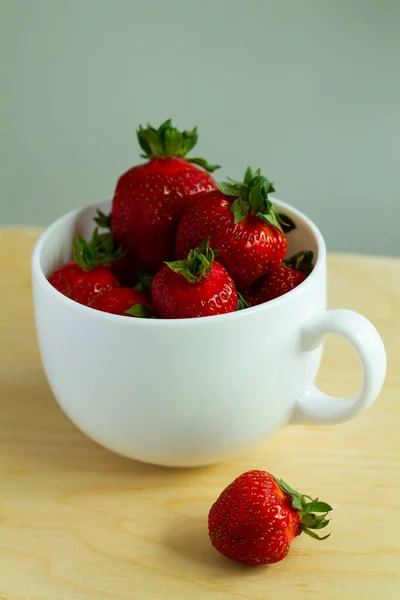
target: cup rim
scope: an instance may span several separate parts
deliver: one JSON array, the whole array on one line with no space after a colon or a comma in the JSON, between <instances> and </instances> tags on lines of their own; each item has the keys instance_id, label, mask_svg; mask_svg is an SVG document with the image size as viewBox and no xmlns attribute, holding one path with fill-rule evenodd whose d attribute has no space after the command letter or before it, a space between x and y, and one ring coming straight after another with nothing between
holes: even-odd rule
<instances>
[{"instance_id":1,"label":"cup rim","mask_svg":"<svg viewBox=\"0 0 400 600\"><path fill-rule=\"evenodd\" d=\"M48 293L54 295L54 301L66 302L72 310L81 311L89 317L120 324L124 322L129 327L175 327L205 325L225 321L245 318L251 314L266 312L284 303L295 299L296 295L304 292L306 287L311 285L323 268L325 263L326 247L322 233L312 220L301 211L289 204L270 195L271 200L277 208L287 210L303 222L311 231L317 244L317 259L313 271L300 285L281 296L262 304L239 311L224 314L201 317L174 319L161 319L127 318L121 315L117 315L97 310L74 301L64 295L53 287L48 280L41 267L41 259L43 248L48 238L61 223L72 217L77 217L89 208L97 206L107 201L111 201L112 197L105 197L95 203L91 203L81 208L76 208L63 214L46 228L37 240L32 253L32 276Z\"/></svg>"}]
</instances>

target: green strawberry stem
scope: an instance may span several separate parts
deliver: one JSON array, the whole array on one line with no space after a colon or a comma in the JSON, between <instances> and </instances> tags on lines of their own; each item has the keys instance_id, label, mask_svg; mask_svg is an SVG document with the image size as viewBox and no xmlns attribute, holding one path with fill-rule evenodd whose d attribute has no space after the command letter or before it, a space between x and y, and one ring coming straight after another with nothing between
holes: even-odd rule
<instances>
[{"instance_id":1,"label":"green strawberry stem","mask_svg":"<svg viewBox=\"0 0 400 600\"><path fill-rule=\"evenodd\" d=\"M186 260L180 260L172 262L166 262L166 264L170 269L186 278L188 282L195 283L205 276L206 276L211 268L214 261L215 253L209 245L209 238L206 238L197 248L190 251Z\"/></svg>"},{"instance_id":2,"label":"green strawberry stem","mask_svg":"<svg viewBox=\"0 0 400 600\"><path fill-rule=\"evenodd\" d=\"M306 251L301 251L292 256L284 261L284 265L290 268L298 270L302 272L306 275L308 275L312 272L313 268L313 264L314 254L310 249Z\"/></svg>"},{"instance_id":3,"label":"green strawberry stem","mask_svg":"<svg viewBox=\"0 0 400 600\"><path fill-rule=\"evenodd\" d=\"M180 131L176 128L172 126L171 119L167 119L157 130L149 124L145 129L141 125L137 131L137 135L140 146L144 152L141 156L148 159L173 157L184 158L189 162L200 166L206 170L213 173L220 165L210 165L204 158L187 158L186 155L191 151L198 141L197 126L191 131Z\"/></svg>"},{"instance_id":4,"label":"green strawberry stem","mask_svg":"<svg viewBox=\"0 0 400 600\"><path fill-rule=\"evenodd\" d=\"M216 184L222 193L236 198L231 207L235 224L241 221L247 217L249 213L272 225L283 233L282 225L283 221L277 213L268 197L268 194L275 191L273 184L265 177L261 175L260 169L254 172L248 167L245 174L243 182L241 182L228 178L229 183L224 182Z\"/></svg>"},{"instance_id":5,"label":"green strawberry stem","mask_svg":"<svg viewBox=\"0 0 400 600\"><path fill-rule=\"evenodd\" d=\"M115 247L115 242L111 233L101 234L98 233L98 228L95 229L89 242L80 235L73 241L73 246L74 260L84 271L88 271L100 266L107 266L124 255L124 252L120 246Z\"/></svg>"},{"instance_id":6,"label":"green strawberry stem","mask_svg":"<svg viewBox=\"0 0 400 600\"><path fill-rule=\"evenodd\" d=\"M291 496L292 505L294 509L298 510L301 521L301 531L315 539L322 540L329 538L330 534L321 537L312 530L316 529L317 530L322 529L327 526L330 520L326 518L329 512L333 510L331 506L324 502L320 502L318 498L314 499L307 495L303 495L294 490L286 483L279 479L275 479L280 488L287 494Z\"/></svg>"}]
</instances>

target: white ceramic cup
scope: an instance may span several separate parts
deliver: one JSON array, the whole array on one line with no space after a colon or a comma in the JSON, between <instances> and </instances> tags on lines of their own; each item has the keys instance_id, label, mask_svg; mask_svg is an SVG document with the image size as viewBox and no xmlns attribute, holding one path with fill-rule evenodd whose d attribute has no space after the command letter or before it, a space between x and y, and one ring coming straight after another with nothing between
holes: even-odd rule
<instances>
[{"instance_id":1,"label":"white ceramic cup","mask_svg":"<svg viewBox=\"0 0 400 600\"><path fill-rule=\"evenodd\" d=\"M90 309L67 298L52 287L46 279L52 270L71 259L71 240L79 233L89 236L94 226L93 217L98 207L107 212L112 204L107 200L96 205L70 212L57 220L40 236L33 253L32 269L36 325L42 360L50 385L59 404L78 427L101 445L125 456L158 465L188 467L218 462L254 446L288 423L319 425L335 424L351 419L374 402L384 382L386 359L383 343L374 326L359 314L348 310L326 310L326 250L323 238L317 227L299 211L274 199L275 207L292 216L298 228L289 234L289 255L301 249L313 249L316 259L315 268L305 282L289 293L268 303L234 313L213 317L177 320L157 320L122 317ZM362 385L354 398L335 398L322 393L313 383L319 367L325 335L331 332L341 335L354 346L362 366Z\"/></svg>"}]
</instances>

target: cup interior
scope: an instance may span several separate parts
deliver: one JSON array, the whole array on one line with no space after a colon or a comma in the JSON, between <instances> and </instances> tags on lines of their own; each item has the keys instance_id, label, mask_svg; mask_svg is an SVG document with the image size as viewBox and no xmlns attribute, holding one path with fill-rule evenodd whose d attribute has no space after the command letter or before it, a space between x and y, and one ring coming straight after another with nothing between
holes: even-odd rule
<instances>
[{"instance_id":1,"label":"cup interior","mask_svg":"<svg viewBox=\"0 0 400 600\"><path fill-rule=\"evenodd\" d=\"M111 199L105 199L97 203L87 206L82 209L77 209L61 217L48 228L40 238L34 257L34 263L36 258L42 274L46 279L53 270L72 260L72 239L81 234L85 239L89 239L96 225L94 219L98 208L107 214L111 209ZM302 250L312 250L314 254L315 264L319 263L319 258L324 250L324 244L322 236L316 226L304 215L296 209L276 199L272 199L277 210L286 214L295 222L296 228L288 234L288 247L287 256L291 256Z\"/></svg>"}]
</instances>

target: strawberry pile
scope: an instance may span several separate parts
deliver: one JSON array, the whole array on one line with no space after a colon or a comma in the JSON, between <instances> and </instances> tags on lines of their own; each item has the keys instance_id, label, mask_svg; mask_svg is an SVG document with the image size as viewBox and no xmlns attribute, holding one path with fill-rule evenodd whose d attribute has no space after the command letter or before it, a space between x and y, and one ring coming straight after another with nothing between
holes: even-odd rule
<instances>
[{"instance_id":1,"label":"strawberry pile","mask_svg":"<svg viewBox=\"0 0 400 600\"><path fill-rule=\"evenodd\" d=\"M73 244L74 260L52 272L49 282L61 293L73 300L97 310L130 317L178 319L218 315L258 305L283 295L302 283L311 272L313 256L311 251L303 251L285 260L288 246L287 235L296 226L286 215L278 214L269 197L275 186L259 171L247 170L243 181L230 180L225 183L216 183L211 174L218 167L201 158L187 157L198 140L197 130L179 132L168 120L157 129L150 126L137 130L138 140L147 162L131 168L119 178L114 194L111 215L106 215L99 211L96 220L97 226L89 242L79 237Z\"/></svg>"}]
</instances>

